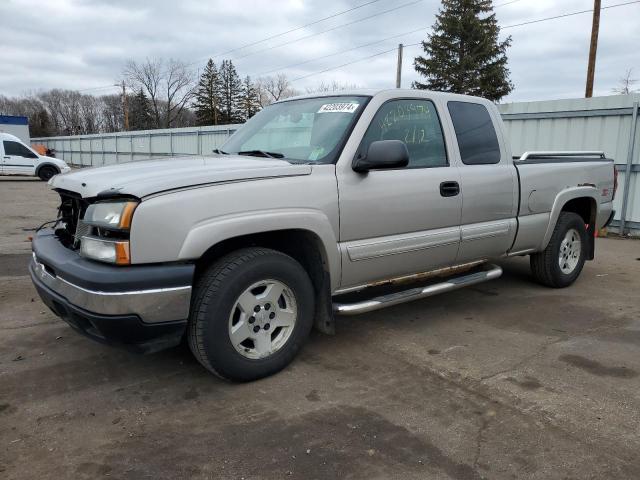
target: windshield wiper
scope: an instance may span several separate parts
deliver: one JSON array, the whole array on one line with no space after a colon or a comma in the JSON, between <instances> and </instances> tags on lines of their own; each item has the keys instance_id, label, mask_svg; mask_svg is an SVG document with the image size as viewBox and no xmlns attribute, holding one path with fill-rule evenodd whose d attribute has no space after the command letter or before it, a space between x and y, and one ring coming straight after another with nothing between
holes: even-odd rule
<instances>
[{"instance_id":1,"label":"windshield wiper","mask_svg":"<svg viewBox=\"0 0 640 480\"><path fill-rule=\"evenodd\" d=\"M216 148L212 150L212 153L228 155L228 152L226 152Z\"/></svg>"},{"instance_id":2,"label":"windshield wiper","mask_svg":"<svg viewBox=\"0 0 640 480\"><path fill-rule=\"evenodd\" d=\"M269 152L261 150L252 150L242 151L238 152L238 155L259 156L270 158L284 158L284 154L276 152Z\"/></svg>"}]
</instances>

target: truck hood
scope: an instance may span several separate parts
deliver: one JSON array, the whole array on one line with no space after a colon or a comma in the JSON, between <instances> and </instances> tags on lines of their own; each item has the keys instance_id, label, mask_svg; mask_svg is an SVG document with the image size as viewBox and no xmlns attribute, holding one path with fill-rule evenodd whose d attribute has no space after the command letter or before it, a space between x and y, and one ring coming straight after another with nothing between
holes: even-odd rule
<instances>
[{"instance_id":1,"label":"truck hood","mask_svg":"<svg viewBox=\"0 0 640 480\"><path fill-rule=\"evenodd\" d=\"M173 157L168 159L139 161L110 166L82 169L76 172L55 176L48 182L53 188L66 190L78 193L84 198L90 198L107 191L119 194L131 195L140 198L156 193L195 186L243 180L305 175L311 174L311 165L295 165L283 160L231 155L221 155L210 157L195 156L181 157Z\"/></svg>"}]
</instances>

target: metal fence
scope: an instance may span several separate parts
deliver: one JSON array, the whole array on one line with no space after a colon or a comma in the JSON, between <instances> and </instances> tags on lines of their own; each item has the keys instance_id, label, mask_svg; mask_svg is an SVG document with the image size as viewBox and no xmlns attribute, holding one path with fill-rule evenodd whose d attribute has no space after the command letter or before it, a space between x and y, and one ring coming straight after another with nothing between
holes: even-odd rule
<instances>
[{"instance_id":1,"label":"metal fence","mask_svg":"<svg viewBox=\"0 0 640 480\"><path fill-rule=\"evenodd\" d=\"M32 143L42 144L49 148L55 149L56 156L75 166L97 166L169 156L208 154L214 149L219 147L228 137L238 129L239 125L231 125L178 128L85 135L37 138L32 138Z\"/></svg>"},{"instance_id":2,"label":"metal fence","mask_svg":"<svg viewBox=\"0 0 640 480\"><path fill-rule=\"evenodd\" d=\"M608 158L614 158L619 177L619 186L614 205L616 212L613 224L614 230L629 232L635 235L640 235L640 145L640 128L638 128L638 112L640 100L640 94L631 94L579 99L574 99L503 104L499 108L506 126L506 131L514 155L533 150L591 150L604 151Z\"/></svg>"},{"instance_id":3,"label":"metal fence","mask_svg":"<svg viewBox=\"0 0 640 480\"><path fill-rule=\"evenodd\" d=\"M613 226L618 229L623 228L635 235L640 235L640 131L637 125L640 94L633 94L591 98L503 104L498 107L505 122L507 134L514 154L535 150L603 150L608 157L614 158L619 175L619 188L614 205L616 214ZM94 166L175 155L207 154L221 145L240 125L220 126L197 127L64 137L34 138L32 143L41 143L56 150L56 155L74 166Z\"/></svg>"}]
</instances>

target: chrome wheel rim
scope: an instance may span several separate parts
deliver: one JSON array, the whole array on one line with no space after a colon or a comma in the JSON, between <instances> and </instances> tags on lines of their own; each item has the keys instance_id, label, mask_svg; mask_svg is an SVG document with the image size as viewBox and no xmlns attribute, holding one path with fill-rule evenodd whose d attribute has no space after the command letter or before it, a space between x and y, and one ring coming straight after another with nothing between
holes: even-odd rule
<instances>
[{"instance_id":1,"label":"chrome wheel rim","mask_svg":"<svg viewBox=\"0 0 640 480\"><path fill-rule=\"evenodd\" d=\"M560 270L565 274L571 274L575 269L579 261L581 253L581 241L579 233L574 229L569 229L565 235L560 245L559 260L558 258Z\"/></svg>"},{"instance_id":2,"label":"chrome wheel rim","mask_svg":"<svg viewBox=\"0 0 640 480\"><path fill-rule=\"evenodd\" d=\"M297 305L292 290L285 284L277 280L270 279L257 282L246 289L236 300L229 317L228 328L230 341L238 353L249 359L262 359L274 354L286 344L294 330L297 318Z\"/></svg>"}]
</instances>

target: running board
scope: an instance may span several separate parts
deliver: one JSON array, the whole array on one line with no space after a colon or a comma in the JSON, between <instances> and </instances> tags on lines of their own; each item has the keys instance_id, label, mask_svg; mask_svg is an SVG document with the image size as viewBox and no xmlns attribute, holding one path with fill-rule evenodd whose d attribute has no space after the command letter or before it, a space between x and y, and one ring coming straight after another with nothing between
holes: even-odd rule
<instances>
[{"instance_id":1,"label":"running board","mask_svg":"<svg viewBox=\"0 0 640 480\"><path fill-rule=\"evenodd\" d=\"M403 291L380 296L370 299L353 303L333 303L333 310L336 314L345 315L356 315L381 309L386 307L421 299L487 281L499 278L502 274L502 270L499 266L490 264L485 266L482 271L451 278L443 282L438 283L423 287L414 288Z\"/></svg>"}]
</instances>

